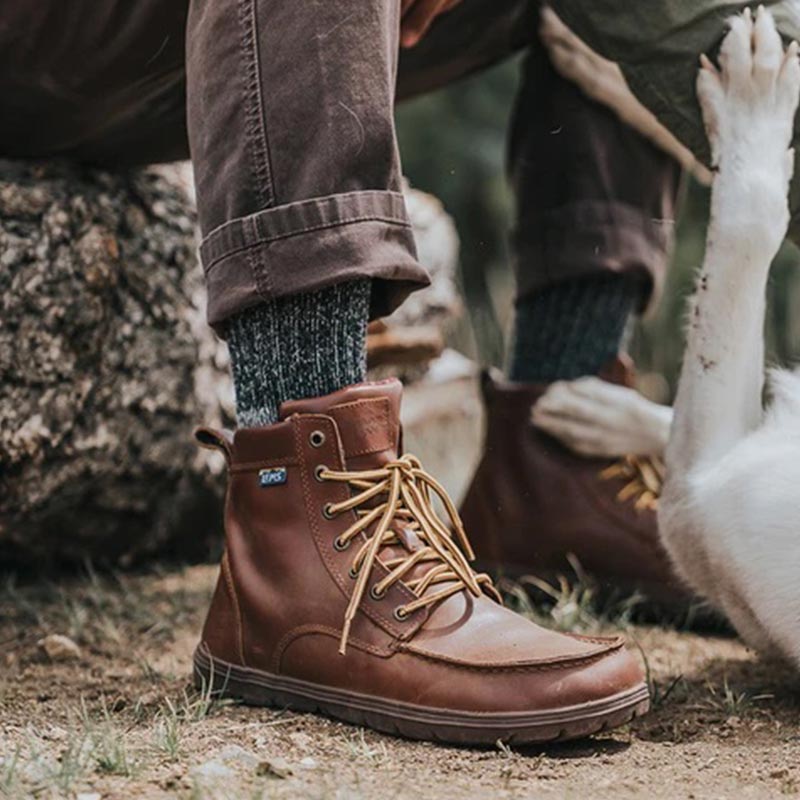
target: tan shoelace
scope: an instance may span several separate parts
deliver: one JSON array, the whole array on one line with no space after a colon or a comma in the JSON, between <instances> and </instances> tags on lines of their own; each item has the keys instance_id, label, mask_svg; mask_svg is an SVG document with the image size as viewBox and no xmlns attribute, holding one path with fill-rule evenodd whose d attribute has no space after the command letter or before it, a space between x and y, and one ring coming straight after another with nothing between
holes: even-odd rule
<instances>
[{"instance_id":1,"label":"tan shoelace","mask_svg":"<svg viewBox=\"0 0 800 800\"><path fill-rule=\"evenodd\" d=\"M663 461L656 457L641 457L630 455L624 457L599 473L602 480L621 479L627 481L617 494L617 498L621 503L633 499L636 510L656 510L662 490L665 474L665 467Z\"/></svg>"},{"instance_id":2,"label":"tan shoelace","mask_svg":"<svg viewBox=\"0 0 800 800\"><path fill-rule=\"evenodd\" d=\"M477 597L485 590L500 600L489 575L475 573L469 565L474 555L455 507L442 486L424 470L416 457L407 454L377 469L361 471L336 471L321 467L317 472L318 479L347 483L355 493L348 500L327 505L323 511L329 518L351 510L356 512L357 520L334 541L337 549L344 549L358 536L364 533L364 541L353 562L351 572L356 581L345 616L339 652L344 655L352 621L361 603L379 552L383 547L402 544L392 525L399 522L415 534L423 546L406 555L380 561L390 573L371 588L370 595L377 599L421 563L430 562L432 566L422 575L403 583L418 598L395 609L395 616L402 620L418 609L431 606L454 594L466 590ZM446 511L456 539L434 510L432 494L438 496ZM442 590L429 594L424 594L432 585L448 583ZM375 531L370 535L367 530L376 523Z\"/></svg>"}]
</instances>

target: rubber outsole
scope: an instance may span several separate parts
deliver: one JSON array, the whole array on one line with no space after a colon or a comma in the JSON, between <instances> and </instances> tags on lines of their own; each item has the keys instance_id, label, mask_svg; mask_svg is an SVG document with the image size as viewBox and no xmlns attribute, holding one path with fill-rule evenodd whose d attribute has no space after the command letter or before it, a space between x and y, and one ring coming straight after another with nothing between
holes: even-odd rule
<instances>
[{"instance_id":1,"label":"rubber outsole","mask_svg":"<svg viewBox=\"0 0 800 800\"><path fill-rule=\"evenodd\" d=\"M228 663L211 655L202 644L194 654L194 676L196 685L215 696L235 699L246 704L285 708L296 711L320 713L335 719L405 738L461 745L491 746L500 741L517 745L552 742L583 738L624 725L649 711L649 691L644 683L630 690L601 700L556 710L498 713L457 711L408 704L298 680Z\"/></svg>"}]
</instances>

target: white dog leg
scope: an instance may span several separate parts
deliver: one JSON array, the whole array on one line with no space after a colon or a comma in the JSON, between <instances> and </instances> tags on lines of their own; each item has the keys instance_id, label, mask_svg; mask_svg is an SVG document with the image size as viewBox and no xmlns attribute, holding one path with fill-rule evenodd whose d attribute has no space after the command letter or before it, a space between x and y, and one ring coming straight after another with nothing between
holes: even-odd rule
<instances>
[{"instance_id":1,"label":"white dog leg","mask_svg":"<svg viewBox=\"0 0 800 800\"><path fill-rule=\"evenodd\" d=\"M785 54L770 14L760 8L755 22L748 11L733 19L720 53L721 73L705 58L696 84L717 173L713 186L706 253L688 323L688 338L675 407L675 420L667 453L668 469L677 476L701 463L719 459L738 440L756 427L762 418L763 354L763 327L768 269L785 235L789 218L787 195L794 157L789 148L800 80L795 42Z\"/></svg>"},{"instance_id":2,"label":"white dog leg","mask_svg":"<svg viewBox=\"0 0 800 800\"><path fill-rule=\"evenodd\" d=\"M760 534L768 535L768 514L757 515L761 522L753 522L753 508L778 503L762 462L774 461L750 443L762 420L764 298L769 266L785 234L789 218L787 195L794 157L789 148L800 86L800 69L795 42L785 54L770 13L760 9L754 22L749 12L733 19L720 53L721 71L704 58L696 86L718 174L714 180L706 253L688 323L687 343L667 453L667 479L659 509L660 534L678 569L695 588L723 607L739 630L761 647L766 643L753 610L772 582L758 559L778 542L761 542ZM744 440L748 451L734 448Z\"/></svg>"}]
</instances>

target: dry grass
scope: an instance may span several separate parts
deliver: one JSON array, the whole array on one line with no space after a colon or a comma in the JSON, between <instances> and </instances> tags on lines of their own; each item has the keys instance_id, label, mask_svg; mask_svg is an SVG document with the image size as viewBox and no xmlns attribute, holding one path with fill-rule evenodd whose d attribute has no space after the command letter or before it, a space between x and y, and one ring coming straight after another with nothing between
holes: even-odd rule
<instances>
[{"instance_id":1,"label":"dry grass","mask_svg":"<svg viewBox=\"0 0 800 800\"><path fill-rule=\"evenodd\" d=\"M549 608L533 607L511 586L517 608L558 627L597 630L624 624L645 658L654 698L654 712L631 727L592 741L521 751L500 744L495 750L465 750L397 740L312 716L220 703L188 686L189 659L215 577L213 568L200 567L135 576L98 576L90 571L79 581L22 587L9 580L0 594L0 798L50 797L304 798L463 798L476 797L783 797L800 795L800 688L794 676L777 666L760 663L734 639L631 624L637 610L636 602L608 603L598 611L592 588L584 584L554 591ZM82 649L78 660L51 664L36 644L43 636L56 633L71 637Z\"/></svg>"}]
</instances>

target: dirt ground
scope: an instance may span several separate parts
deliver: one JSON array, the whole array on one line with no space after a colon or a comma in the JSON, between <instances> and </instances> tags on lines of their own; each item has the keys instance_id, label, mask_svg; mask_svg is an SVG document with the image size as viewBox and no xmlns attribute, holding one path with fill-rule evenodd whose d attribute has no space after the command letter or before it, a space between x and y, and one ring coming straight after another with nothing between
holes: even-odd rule
<instances>
[{"instance_id":1,"label":"dirt ground","mask_svg":"<svg viewBox=\"0 0 800 800\"><path fill-rule=\"evenodd\" d=\"M734 639L652 627L630 626L629 633L646 660L654 696L654 711L630 727L588 741L531 749L466 750L398 740L313 716L215 702L191 689L188 682L191 655L216 573L213 567L202 566L134 576L88 577L63 583L21 587L9 580L0 590L0 797L145 798L414 798L695 798L763 798L800 796L800 681L783 668L761 662ZM603 627L575 597L564 597L550 618L552 624ZM54 634L69 637L78 649L51 640L49 657L41 640Z\"/></svg>"}]
</instances>

